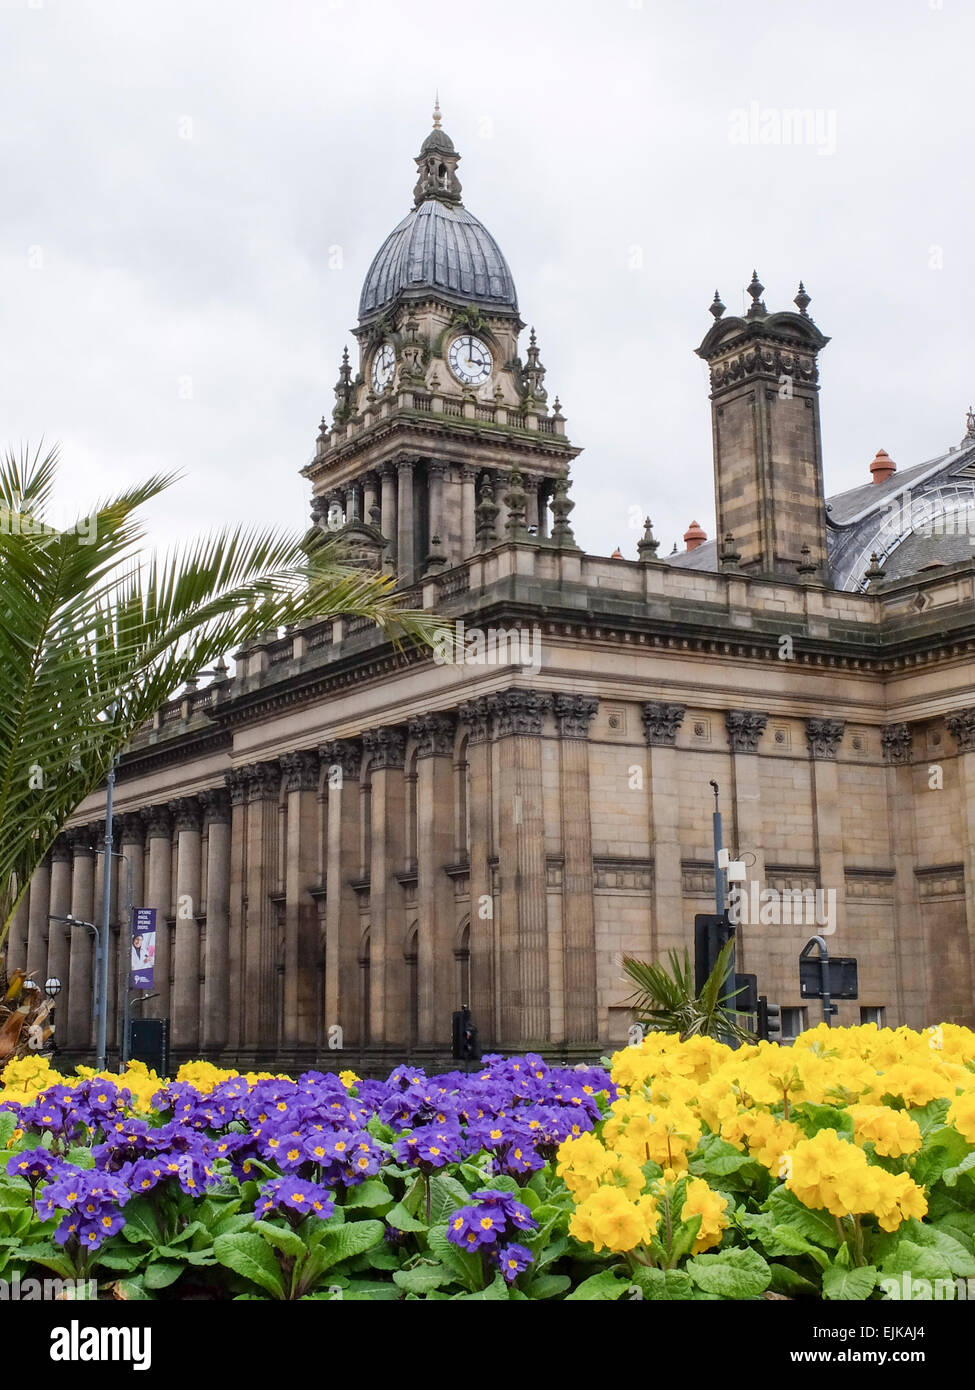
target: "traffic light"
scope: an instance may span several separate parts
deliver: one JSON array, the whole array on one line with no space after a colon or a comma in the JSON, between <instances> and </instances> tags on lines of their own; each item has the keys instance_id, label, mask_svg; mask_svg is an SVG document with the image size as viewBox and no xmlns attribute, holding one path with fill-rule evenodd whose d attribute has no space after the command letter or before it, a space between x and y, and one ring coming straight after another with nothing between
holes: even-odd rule
<instances>
[{"instance_id":1,"label":"traffic light","mask_svg":"<svg viewBox=\"0 0 975 1390\"><path fill-rule=\"evenodd\" d=\"M454 1060L473 1061L478 1059L477 1031L472 1022L470 1010L466 1006L452 1014L452 1056Z\"/></svg>"},{"instance_id":2,"label":"traffic light","mask_svg":"<svg viewBox=\"0 0 975 1390\"><path fill-rule=\"evenodd\" d=\"M760 1040L777 1041L781 1040L781 1009L778 1003L769 1003L766 996L759 996L757 1003L757 1033Z\"/></svg>"},{"instance_id":3,"label":"traffic light","mask_svg":"<svg viewBox=\"0 0 975 1390\"><path fill-rule=\"evenodd\" d=\"M735 934L735 926L729 922L726 914L696 914L695 919L695 991L699 994L713 970L721 950ZM734 981L729 981L729 988L734 988Z\"/></svg>"}]
</instances>

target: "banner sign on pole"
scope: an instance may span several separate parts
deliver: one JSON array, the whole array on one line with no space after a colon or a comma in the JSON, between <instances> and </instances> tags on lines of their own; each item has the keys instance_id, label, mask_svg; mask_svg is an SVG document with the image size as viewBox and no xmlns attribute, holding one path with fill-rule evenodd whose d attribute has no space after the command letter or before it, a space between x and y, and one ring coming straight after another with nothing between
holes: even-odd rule
<instances>
[{"instance_id":1,"label":"banner sign on pole","mask_svg":"<svg viewBox=\"0 0 975 1390\"><path fill-rule=\"evenodd\" d=\"M131 974L130 988L134 990L152 990L154 983L154 965L156 942L156 909L142 908L132 908Z\"/></svg>"}]
</instances>

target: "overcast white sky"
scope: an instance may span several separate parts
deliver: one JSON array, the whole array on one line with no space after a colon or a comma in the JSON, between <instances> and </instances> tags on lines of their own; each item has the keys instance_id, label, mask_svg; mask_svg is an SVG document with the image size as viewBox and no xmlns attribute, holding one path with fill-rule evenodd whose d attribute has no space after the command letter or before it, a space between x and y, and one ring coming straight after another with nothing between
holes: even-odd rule
<instances>
[{"instance_id":1,"label":"overcast white sky","mask_svg":"<svg viewBox=\"0 0 975 1390\"><path fill-rule=\"evenodd\" d=\"M307 524L309 488L297 473L312 451L319 417L333 408L332 388L370 258L411 204L414 164L438 86L446 128L460 152L464 202L496 236L514 273L523 319L536 325L551 394L560 394L571 438L586 448L575 468L575 534L589 551L636 555L630 508L650 512L666 553L692 517L714 532L707 368L692 353L711 321L707 308L716 286L733 312L756 265L769 309L789 308L800 277L813 297L810 313L833 340L821 357L827 492L860 484L879 446L905 467L959 443L975 392L972 73L975 60L975 0L823 0L800 6L754 0L497 0L489 6L394 0L116 0L0 0L0 447L60 441L65 512L152 472L183 468L187 477L152 510L153 537L165 542L221 522ZM803 107L819 122L807 144L769 143L780 113ZM749 114L766 140L734 139Z\"/></svg>"}]
</instances>

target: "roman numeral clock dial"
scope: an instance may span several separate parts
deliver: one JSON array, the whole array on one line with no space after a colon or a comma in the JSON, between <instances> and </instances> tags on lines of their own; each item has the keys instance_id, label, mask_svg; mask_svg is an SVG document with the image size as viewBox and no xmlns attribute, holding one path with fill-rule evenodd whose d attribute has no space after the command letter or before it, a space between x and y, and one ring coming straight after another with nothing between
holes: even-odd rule
<instances>
[{"instance_id":1,"label":"roman numeral clock dial","mask_svg":"<svg viewBox=\"0 0 975 1390\"><path fill-rule=\"evenodd\" d=\"M464 385L479 386L489 379L493 368L493 360L490 350L482 340L475 336L468 334L454 339L448 350L448 364L455 377Z\"/></svg>"},{"instance_id":2,"label":"roman numeral clock dial","mask_svg":"<svg viewBox=\"0 0 975 1390\"><path fill-rule=\"evenodd\" d=\"M391 343L384 343L377 352L373 360L372 371L372 384L374 392L378 395L385 391L393 378L395 369L395 354Z\"/></svg>"}]
</instances>

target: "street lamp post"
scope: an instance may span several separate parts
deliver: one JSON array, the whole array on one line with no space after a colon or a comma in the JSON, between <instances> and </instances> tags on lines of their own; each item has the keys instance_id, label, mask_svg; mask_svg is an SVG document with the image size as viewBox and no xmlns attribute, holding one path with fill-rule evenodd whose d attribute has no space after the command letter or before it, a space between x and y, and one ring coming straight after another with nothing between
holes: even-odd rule
<instances>
[{"instance_id":1,"label":"street lamp post","mask_svg":"<svg viewBox=\"0 0 975 1390\"><path fill-rule=\"evenodd\" d=\"M102 963L103 957L107 958L107 947L103 953L102 931L96 923L76 918L71 914L64 916L49 914L49 920L63 923L71 927L83 927L93 932L96 950L96 994L94 1002L94 1008L96 1023L96 1070L104 1070L106 1065L105 1041L107 1032L107 990L101 977Z\"/></svg>"}]
</instances>

